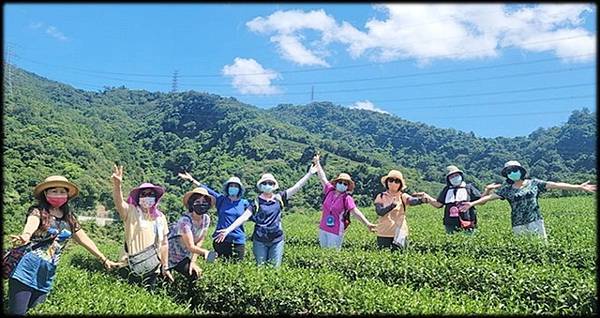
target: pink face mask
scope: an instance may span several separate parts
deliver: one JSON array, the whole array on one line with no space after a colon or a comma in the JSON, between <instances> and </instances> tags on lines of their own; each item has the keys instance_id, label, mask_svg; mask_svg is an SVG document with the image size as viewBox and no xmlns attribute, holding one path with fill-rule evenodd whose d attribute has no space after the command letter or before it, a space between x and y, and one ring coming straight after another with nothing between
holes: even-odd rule
<instances>
[{"instance_id":1,"label":"pink face mask","mask_svg":"<svg viewBox=\"0 0 600 318\"><path fill-rule=\"evenodd\" d=\"M46 195L46 199L50 205L51 205L55 208L58 208L65 204L68 200L68 199L67 195Z\"/></svg>"}]
</instances>

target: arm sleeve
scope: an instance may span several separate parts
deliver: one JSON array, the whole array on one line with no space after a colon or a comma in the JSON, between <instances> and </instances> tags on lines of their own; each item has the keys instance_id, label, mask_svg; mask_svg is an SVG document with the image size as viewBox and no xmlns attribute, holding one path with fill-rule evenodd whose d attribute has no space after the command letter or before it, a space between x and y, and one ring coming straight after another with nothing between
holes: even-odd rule
<instances>
[{"instance_id":1,"label":"arm sleeve","mask_svg":"<svg viewBox=\"0 0 600 318\"><path fill-rule=\"evenodd\" d=\"M507 199L506 198L507 192L506 194L507 187L503 186L502 186L494 192L495 194L499 196L501 200Z\"/></svg>"},{"instance_id":2,"label":"arm sleeve","mask_svg":"<svg viewBox=\"0 0 600 318\"><path fill-rule=\"evenodd\" d=\"M289 197L287 191L283 191L279 193L280 196L282 200L284 205L287 206L289 205Z\"/></svg>"},{"instance_id":3,"label":"arm sleeve","mask_svg":"<svg viewBox=\"0 0 600 318\"><path fill-rule=\"evenodd\" d=\"M209 193L211 195L217 199L217 200L223 195L215 191L209 187L205 184L201 184L200 187L205 188Z\"/></svg>"},{"instance_id":4,"label":"arm sleeve","mask_svg":"<svg viewBox=\"0 0 600 318\"><path fill-rule=\"evenodd\" d=\"M393 203L385 207L380 203L376 203L375 206L375 210L378 216L383 216L396 207L396 204Z\"/></svg>"},{"instance_id":5,"label":"arm sleeve","mask_svg":"<svg viewBox=\"0 0 600 318\"><path fill-rule=\"evenodd\" d=\"M306 183L311 176L311 175L312 174L308 173L305 175L293 186L285 191L283 191L287 193L287 197L291 197L292 196L299 191L302 186Z\"/></svg>"}]
</instances>

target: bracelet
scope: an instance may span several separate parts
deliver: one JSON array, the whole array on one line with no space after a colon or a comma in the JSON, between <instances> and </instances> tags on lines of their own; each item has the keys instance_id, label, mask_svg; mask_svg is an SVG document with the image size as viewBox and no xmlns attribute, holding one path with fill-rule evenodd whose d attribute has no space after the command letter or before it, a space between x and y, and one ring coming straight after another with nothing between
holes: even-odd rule
<instances>
[{"instance_id":1,"label":"bracelet","mask_svg":"<svg viewBox=\"0 0 600 318\"><path fill-rule=\"evenodd\" d=\"M108 259L107 257L104 257L104 259L102 263L102 265L105 265Z\"/></svg>"}]
</instances>

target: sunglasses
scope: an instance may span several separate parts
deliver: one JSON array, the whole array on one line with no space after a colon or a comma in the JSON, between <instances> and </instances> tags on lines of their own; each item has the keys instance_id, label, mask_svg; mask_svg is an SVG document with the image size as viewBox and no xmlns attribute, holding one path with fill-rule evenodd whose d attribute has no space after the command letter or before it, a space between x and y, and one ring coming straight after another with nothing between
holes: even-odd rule
<instances>
[{"instance_id":1,"label":"sunglasses","mask_svg":"<svg viewBox=\"0 0 600 318\"><path fill-rule=\"evenodd\" d=\"M345 181L338 181L337 183L343 184L347 186L349 185L349 183Z\"/></svg>"},{"instance_id":2,"label":"sunglasses","mask_svg":"<svg viewBox=\"0 0 600 318\"><path fill-rule=\"evenodd\" d=\"M395 183L400 184L403 182L399 179L391 178L389 178L388 177L387 182L391 183Z\"/></svg>"},{"instance_id":3,"label":"sunglasses","mask_svg":"<svg viewBox=\"0 0 600 318\"><path fill-rule=\"evenodd\" d=\"M510 173L520 171L520 169L515 167L516 168L510 168L505 171L508 173Z\"/></svg>"},{"instance_id":4,"label":"sunglasses","mask_svg":"<svg viewBox=\"0 0 600 318\"><path fill-rule=\"evenodd\" d=\"M140 197L154 197L155 195L156 194L152 191L143 191L141 192L140 193Z\"/></svg>"},{"instance_id":5,"label":"sunglasses","mask_svg":"<svg viewBox=\"0 0 600 318\"><path fill-rule=\"evenodd\" d=\"M269 185L274 186L275 184L275 183L270 181L266 181L261 183L263 185Z\"/></svg>"}]
</instances>

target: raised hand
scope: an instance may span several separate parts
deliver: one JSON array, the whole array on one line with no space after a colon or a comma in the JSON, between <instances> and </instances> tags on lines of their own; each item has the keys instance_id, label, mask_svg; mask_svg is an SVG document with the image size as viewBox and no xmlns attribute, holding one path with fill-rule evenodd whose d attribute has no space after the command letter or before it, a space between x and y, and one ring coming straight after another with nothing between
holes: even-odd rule
<instances>
[{"instance_id":1,"label":"raised hand","mask_svg":"<svg viewBox=\"0 0 600 318\"><path fill-rule=\"evenodd\" d=\"M583 191L590 192L596 192L596 185L594 184L589 184L590 181L588 181L586 182L581 184L580 187Z\"/></svg>"},{"instance_id":2,"label":"raised hand","mask_svg":"<svg viewBox=\"0 0 600 318\"><path fill-rule=\"evenodd\" d=\"M116 164L114 165L113 166L113 170L112 179L114 184L116 185L120 185L122 181L123 175L123 166L117 166Z\"/></svg>"},{"instance_id":3,"label":"raised hand","mask_svg":"<svg viewBox=\"0 0 600 318\"><path fill-rule=\"evenodd\" d=\"M195 179L187 172L183 172L185 173L178 173L178 176L183 179L185 180L192 181Z\"/></svg>"},{"instance_id":4,"label":"raised hand","mask_svg":"<svg viewBox=\"0 0 600 318\"><path fill-rule=\"evenodd\" d=\"M319 166L320 164L320 154L318 153L316 153L312 160L313 164L313 166Z\"/></svg>"},{"instance_id":5,"label":"raised hand","mask_svg":"<svg viewBox=\"0 0 600 318\"><path fill-rule=\"evenodd\" d=\"M310 168L310 170L309 170L311 174L313 174L317 173L318 169L316 165L313 163Z\"/></svg>"}]
</instances>

